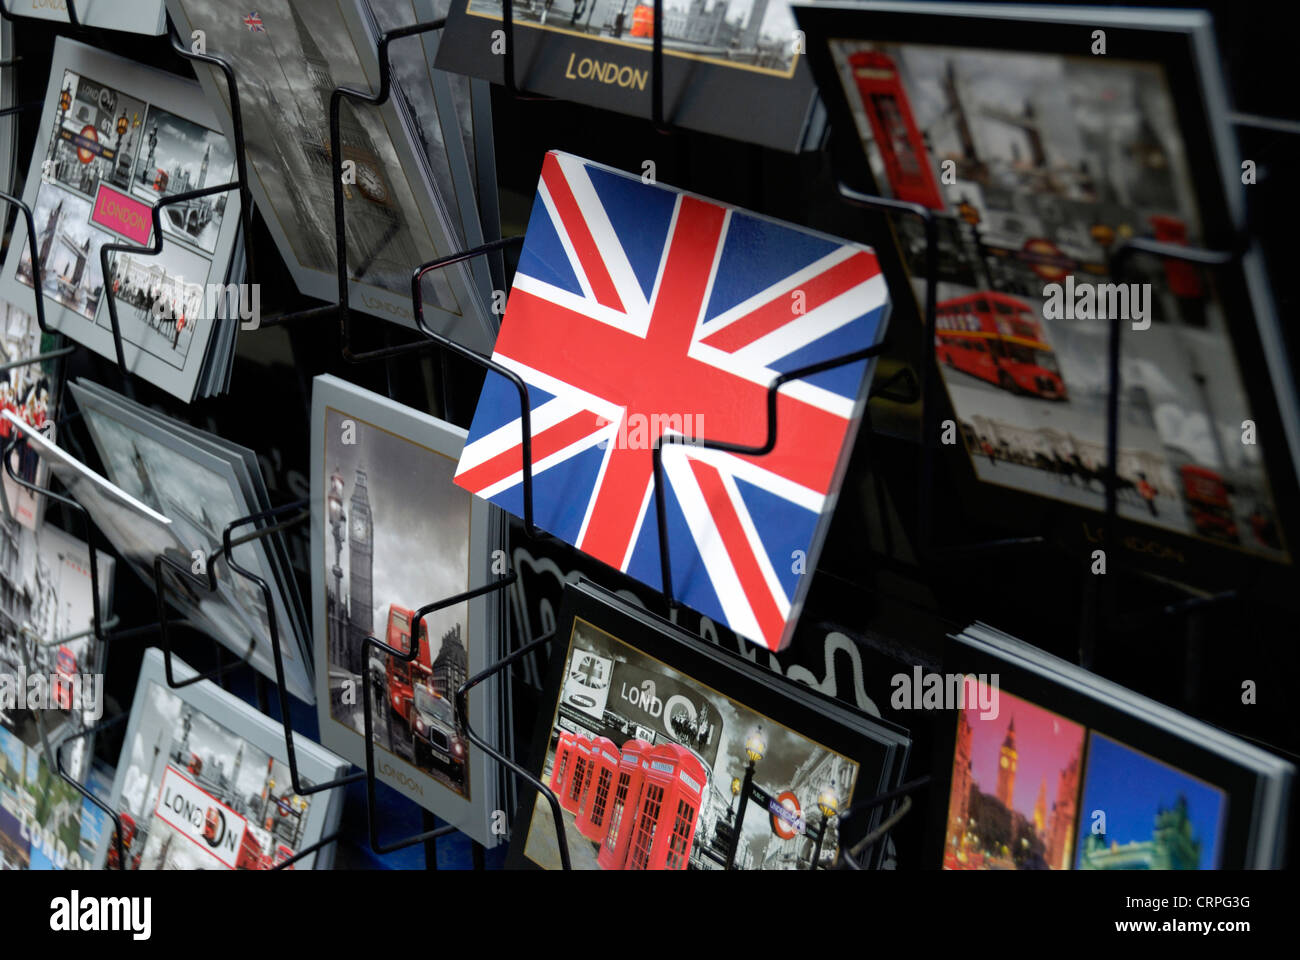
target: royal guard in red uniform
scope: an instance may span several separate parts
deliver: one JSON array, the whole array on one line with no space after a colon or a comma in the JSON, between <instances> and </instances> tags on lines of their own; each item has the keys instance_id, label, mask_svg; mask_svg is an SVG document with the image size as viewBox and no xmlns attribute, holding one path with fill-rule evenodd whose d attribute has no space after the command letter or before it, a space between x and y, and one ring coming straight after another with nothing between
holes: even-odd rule
<instances>
[{"instance_id":1,"label":"royal guard in red uniform","mask_svg":"<svg viewBox=\"0 0 1300 960\"><path fill-rule=\"evenodd\" d=\"M593 738L591 761L588 767L587 780L575 819L576 829L580 834L596 843L603 841L608 822L607 817L616 774L620 761L620 752L614 742L604 737Z\"/></svg>"},{"instance_id":2,"label":"royal guard in red uniform","mask_svg":"<svg viewBox=\"0 0 1300 960\"><path fill-rule=\"evenodd\" d=\"M630 848L624 866L627 870L683 870L687 868L707 779L705 766L689 749L676 744L664 744L651 750L647 756L641 795L632 829Z\"/></svg>"},{"instance_id":3,"label":"royal guard in red uniform","mask_svg":"<svg viewBox=\"0 0 1300 960\"><path fill-rule=\"evenodd\" d=\"M644 776L644 768L648 767L646 756L652 748L650 743L641 739L631 739L624 744L616 775L614 791L609 814L606 833L597 858L598 864L603 870L622 870L639 804Z\"/></svg>"},{"instance_id":4,"label":"royal guard in red uniform","mask_svg":"<svg viewBox=\"0 0 1300 960\"><path fill-rule=\"evenodd\" d=\"M7 441L10 437L12 428L9 422L2 417L5 411L18 412L13 402L13 387L7 380L0 383L0 440Z\"/></svg>"},{"instance_id":5,"label":"royal guard in red uniform","mask_svg":"<svg viewBox=\"0 0 1300 960\"><path fill-rule=\"evenodd\" d=\"M35 430L47 437L52 437L52 424L49 419L48 390L42 385L32 393L30 423ZM39 463L39 456L35 449L29 445L25 448L23 477L29 482L35 482Z\"/></svg>"}]
</instances>

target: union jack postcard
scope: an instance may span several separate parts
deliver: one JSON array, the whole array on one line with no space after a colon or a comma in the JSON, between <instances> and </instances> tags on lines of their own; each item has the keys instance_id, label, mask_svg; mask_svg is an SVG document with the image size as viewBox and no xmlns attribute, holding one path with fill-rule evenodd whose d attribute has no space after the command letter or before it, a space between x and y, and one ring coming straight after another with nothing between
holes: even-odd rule
<instances>
[{"instance_id":1,"label":"union jack postcard","mask_svg":"<svg viewBox=\"0 0 1300 960\"><path fill-rule=\"evenodd\" d=\"M765 455L738 454L700 445L700 440L758 447L768 438L768 390L778 376L863 350L881 341L891 301L872 249L744 211L559 152L546 155L521 257L493 357L528 384L535 523L540 527L629 576L656 588L662 587L652 450L667 435L680 437L662 447L663 487L673 597L764 647L777 650L788 645L830 517L871 379L874 360L861 360L786 381L777 395L775 446ZM488 374L456 475L457 484L521 517L523 513L522 413L517 389L502 376Z\"/></svg>"}]
</instances>

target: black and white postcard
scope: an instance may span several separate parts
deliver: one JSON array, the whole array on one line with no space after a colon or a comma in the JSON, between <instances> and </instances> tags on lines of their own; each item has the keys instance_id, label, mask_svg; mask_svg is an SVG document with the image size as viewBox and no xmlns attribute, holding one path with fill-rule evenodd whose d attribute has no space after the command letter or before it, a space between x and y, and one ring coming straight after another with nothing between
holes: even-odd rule
<instances>
[{"instance_id":1,"label":"black and white postcard","mask_svg":"<svg viewBox=\"0 0 1300 960\"><path fill-rule=\"evenodd\" d=\"M118 861L111 825L98 850L98 863L110 869L155 870L202 869L268 870L310 846L334 829L342 812L342 794L338 790L301 796L294 793L281 726L208 680L175 691L167 686L163 653L155 648L147 650L137 685L110 803L121 819L125 864ZM347 768L344 762L305 738L295 737L294 750L304 786L335 780ZM289 869L327 869L334 859L331 846L295 862ZM195 676L193 669L174 660L180 680Z\"/></svg>"},{"instance_id":2,"label":"black and white postcard","mask_svg":"<svg viewBox=\"0 0 1300 960\"><path fill-rule=\"evenodd\" d=\"M469 700L470 718L459 715L457 688L488 662L491 606L484 598L432 612L416 622L419 608L490 581L492 562L488 517L493 508L454 485L452 479L465 431L332 377L317 377L313 384L312 565L317 700L322 743L359 765L363 764L364 686L370 686L378 778L451 822L483 844L496 845L488 824L496 803L495 773L485 755L470 745L466 724L487 730L490 689L477 690ZM417 658L406 662L364 642L370 636L406 652L418 643Z\"/></svg>"}]
</instances>

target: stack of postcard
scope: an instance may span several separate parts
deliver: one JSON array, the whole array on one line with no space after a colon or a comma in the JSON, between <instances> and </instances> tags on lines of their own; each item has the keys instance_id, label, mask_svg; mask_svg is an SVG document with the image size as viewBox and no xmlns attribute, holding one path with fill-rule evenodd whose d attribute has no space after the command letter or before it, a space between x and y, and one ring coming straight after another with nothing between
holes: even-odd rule
<instances>
[{"instance_id":1,"label":"stack of postcard","mask_svg":"<svg viewBox=\"0 0 1300 960\"><path fill-rule=\"evenodd\" d=\"M255 453L160 415L93 384L82 381L69 385L107 474L100 475L6 413L62 485L84 507L115 548L148 583L155 583L154 562L161 553L189 573L184 577L165 564L161 569L170 602L180 613L271 678L276 675L269 628L273 616L280 636L287 692L309 703L313 698L302 608L278 532L233 547L233 560L266 582L271 592L271 610L257 584L231 570L226 557L217 555L227 523L270 508L265 485ZM208 575L209 563L217 589L208 590L200 579ZM234 531L235 539L255 531L249 524Z\"/></svg>"},{"instance_id":2,"label":"stack of postcard","mask_svg":"<svg viewBox=\"0 0 1300 960\"><path fill-rule=\"evenodd\" d=\"M16 228L0 278L4 298L30 311L38 279L49 326L104 356L117 359L114 311L126 369L185 401L222 392L228 385L239 321L255 317L261 297L244 285L238 190L216 192L160 206L167 199L234 182L235 155L196 83L61 37L56 41L46 100L23 194L35 217L36 269L25 227ZM108 252L106 277L102 250L109 245L128 248Z\"/></svg>"},{"instance_id":3,"label":"stack of postcard","mask_svg":"<svg viewBox=\"0 0 1300 960\"><path fill-rule=\"evenodd\" d=\"M911 736L899 726L855 712L799 683L785 682L742 657L696 637L615 594L583 580L565 587L540 714L532 732L528 768L548 785L559 803L565 844L572 869L633 870L809 870L831 868L846 852L873 868L880 865L883 845L868 839L888 811L864 806L871 799L898 786L907 764ZM550 803L531 787L521 786L522 799L512 831L511 865L522 868L560 869L559 832Z\"/></svg>"},{"instance_id":4,"label":"stack of postcard","mask_svg":"<svg viewBox=\"0 0 1300 960\"><path fill-rule=\"evenodd\" d=\"M68 385L103 464L107 480L171 521L171 533L185 546L186 568L195 569L195 556L210 557L222 546L224 528L231 522L272 508L256 452L144 407L92 382L81 379ZM288 692L311 703L310 660L302 602L280 533L274 533L234 547L233 560L269 584L279 634ZM217 579L237 619L220 638L241 655L248 651L250 633L256 639L251 660L256 669L274 679L275 672L265 597L255 583L229 569L224 559L218 562ZM256 527L248 523L231 532L234 541L256 531Z\"/></svg>"},{"instance_id":5,"label":"stack of postcard","mask_svg":"<svg viewBox=\"0 0 1300 960\"><path fill-rule=\"evenodd\" d=\"M95 639L89 550L83 542L47 523L34 533L8 517L0 517L0 579L5 599L0 625L0 860L5 868L77 868L85 864L85 852L78 849L83 807L77 790L58 775L53 752L64 739L78 734L98 723L104 711L103 671L104 646ZM70 740L63 752L64 770L79 780L85 780L93 747L90 736ZM107 619L111 606L115 560L101 552L96 555L101 618Z\"/></svg>"},{"instance_id":6,"label":"stack of postcard","mask_svg":"<svg viewBox=\"0 0 1300 960\"><path fill-rule=\"evenodd\" d=\"M75 0L73 5L79 23L85 26L155 36L163 34L166 28L163 0ZM68 21L68 0L0 0L11 15L64 22Z\"/></svg>"},{"instance_id":7,"label":"stack of postcard","mask_svg":"<svg viewBox=\"0 0 1300 960\"><path fill-rule=\"evenodd\" d=\"M377 39L382 31L434 19L436 3L426 0L267 0L252 13L242 0L167 0L168 12L183 37L202 30L208 53L230 60L237 75L252 195L300 292L323 300L338 301L338 286L330 110L331 92L337 87L377 91L380 85ZM350 309L414 328L410 275L416 266L495 238L499 230L487 84L449 76L432 68L440 33L433 31L394 43L388 53L393 77L389 99L381 106L345 102L339 115ZM433 328L483 353L489 350L496 331L492 290L504 288L499 258L479 258L429 274L423 292L424 313ZM223 76L215 68L195 65L209 101L229 134L233 123Z\"/></svg>"},{"instance_id":8,"label":"stack of postcard","mask_svg":"<svg viewBox=\"0 0 1300 960\"><path fill-rule=\"evenodd\" d=\"M1281 593L1292 579L1300 469L1300 403L1258 245L1247 244L1229 265L1207 272L1181 261L1140 256L1121 269L1119 250L1129 238L1217 250L1234 250L1245 231L1243 168L1230 127L1210 14L1199 10L1126 10L1042 5L814 2L794 5L812 66L844 153L842 177L856 189L923 206L936 216L933 258L919 217L897 220L898 247L919 307L935 281L934 355L957 428L953 471L972 512L1031 528L1052 525L1076 542L1112 544L1144 569L1185 582L1219 583L1233 568ZM1107 399L1117 389L1115 530L1094 514L1105 509L1109 450ZM1113 323L1121 344L1116 384L1106 361ZM906 286L894 281L894 296L907 305Z\"/></svg>"},{"instance_id":9,"label":"stack of postcard","mask_svg":"<svg viewBox=\"0 0 1300 960\"><path fill-rule=\"evenodd\" d=\"M0 300L0 364L16 364L0 374L0 410L8 410L52 441L55 437L58 412L60 364L56 358L36 362L24 362L50 352L60 344L56 335L42 334L36 318L9 303ZM47 498L14 481L7 472L0 470L0 492L3 496L4 512L30 531L40 527ZM15 473L24 481L42 487L46 486L47 472L33 452L15 455ZM0 422L0 445L7 444L12 433Z\"/></svg>"},{"instance_id":10,"label":"stack of postcard","mask_svg":"<svg viewBox=\"0 0 1300 960\"><path fill-rule=\"evenodd\" d=\"M662 15L663 75L655 77L653 61L653 2L618 0L512 0L512 38L505 32L503 0L450 0L447 42L439 54L438 66L503 83L506 43L515 43L514 82L521 89L649 119L655 87L661 84L665 122L791 152L820 148L826 130L825 119L804 54L804 44L786 0L734 0L666 5Z\"/></svg>"},{"instance_id":11,"label":"stack of postcard","mask_svg":"<svg viewBox=\"0 0 1300 960\"><path fill-rule=\"evenodd\" d=\"M507 571L502 512L455 485L452 478L466 435L464 430L332 377L320 376L313 383L312 452L312 573L317 703L321 743L357 765L364 766L365 708L370 705L377 778L486 846L494 846L508 833L504 814L511 796L504 769L471 743L470 730L497 746L509 724L502 709L504 672L474 688L462 713L456 692L464 682L504 656L504 590L420 615L424 607L501 579ZM408 661L367 642L374 637L392 649L409 652L414 637L419 652Z\"/></svg>"},{"instance_id":12,"label":"stack of postcard","mask_svg":"<svg viewBox=\"0 0 1300 960\"><path fill-rule=\"evenodd\" d=\"M1285 814L1295 767L1279 757L1066 662L984 624L976 623L951 640L944 686L955 719L938 745L940 768L952 770L949 790L933 789L930 864L948 869L1261 869L1281 867L1285 843Z\"/></svg>"},{"instance_id":13,"label":"stack of postcard","mask_svg":"<svg viewBox=\"0 0 1300 960\"><path fill-rule=\"evenodd\" d=\"M329 869L335 852L332 845L303 854L336 829L344 807L341 789L305 795L296 794L281 726L209 680L174 690L168 687L163 653L151 648L144 657L109 804L121 819L124 864L118 857L112 824L102 831L96 861L100 868L142 870L221 869L268 870L301 853L302 857L286 869ZM294 754L302 788L335 780L348 769L342 760L303 737L295 736ZM196 675L187 665L176 661L177 680L184 681Z\"/></svg>"}]
</instances>

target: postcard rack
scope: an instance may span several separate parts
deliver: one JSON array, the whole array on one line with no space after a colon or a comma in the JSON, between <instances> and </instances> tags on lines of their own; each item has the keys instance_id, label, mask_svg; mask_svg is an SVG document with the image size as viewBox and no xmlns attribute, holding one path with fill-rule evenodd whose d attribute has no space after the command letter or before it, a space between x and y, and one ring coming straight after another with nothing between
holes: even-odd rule
<instances>
[{"instance_id":1,"label":"postcard rack","mask_svg":"<svg viewBox=\"0 0 1300 960\"><path fill-rule=\"evenodd\" d=\"M347 255L340 111L344 99L375 106L385 104L391 92L390 43L443 28L445 17L386 31L376 39L380 83L377 92L341 86L332 90L329 110L338 302L259 319L261 328L337 317L342 360L355 364L431 351L457 356L506 379L520 396L523 528L529 538L549 537L535 522L528 385L513 371L433 330L424 317L421 281L429 272L522 243L522 235L498 239L413 267L410 290L419 340L363 351L354 348ZM872 395L921 405L920 474L913 537L916 552L922 563L958 553L1011 551L1047 545L1046 534L942 547L933 543L935 479L943 412L936 398L937 363L932 348L935 339L939 214L921 205L860 193L840 183L837 191L844 202L888 215L918 218L924 228L926 281L922 317L923 356L915 375L909 366L873 388ZM202 589L217 590L215 563L223 555L232 571L257 586L273 611L271 586L235 559L232 548L307 520L308 502L300 501L231 521L223 530L222 547L208 558L205 574L197 575L170 556L157 556L153 565L157 602L157 622L121 631L102 621L97 582L97 562L88 513L73 499L35 486L15 475L10 456L19 437L5 451L5 470L17 483L68 507L85 521L91 568L94 636L99 644L158 631L165 656L168 685L180 687L224 673L219 653L217 670L181 682L174 678L165 571ZM323 784L303 782L298 769L277 617L268 617L279 709L293 789L301 797L365 781L369 846L379 855L433 841L456 830L449 824L396 840L382 841L377 813L371 688L363 683L366 767ZM230 62L217 55L188 50L169 24L172 49L181 57L219 69L225 77L232 118L237 177L228 183L164 197L151 210L156 240L151 247L106 244L99 255L106 278L110 252L159 253L163 241L160 208L223 192L239 190L248 282L255 282L250 191L238 81ZM681 443L756 457L774 450L778 437L777 396L787 382L881 355L889 346L883 343L780 375L767 388L767 431L763 443L750 445L719 439L657 438L651 451L663 600L676 607L670 562L662 460L664 443ZM544 782L473 729L467 711L469 692L548 644L554 637L545 635L528 642L465 681L456 692L458 713L465 718L467 739L545 798L552 810L563 869L571 867L559 800ZM1103 474L1107 530L1115 530L1118 519L1121 320L1112 318L1108 335L1106 463ZM927 776L858 803L842 815L842 821L890 808L880 823L836 862L841 869L860 869L865 856L911 808L912 794L928 785ZM1204 268L1224 267L1240 257L1238 252L1212 251L1142 239L1128 239L1110 255L1115 274L1139 255L1182 261ZM46 334L59 333L47 325L33 211L19 197L0 191L0 198L20 211L27 230L37 325ZM52 749L58 773L114 821L118 866L125 869L119 816L66 772L62 749L74 739L108 729L125 718L121 716L69 736ZM1081 642L1080 662L1087 667L1103 627L1114 616L1112 588L1089 576L1090 604L1095 613L1089 635ZM651 79L652 124L664 131L661 3L655 0ZM502 85L518 100L547 100L521 90L517 82L512 4L505 2L501 22L505 37ZM511 587L519 575L511 569L491 583L426 604L415 612L413 630L432 612ZM131 389L112 285L105 283L117 364L129 394ZM1207 598L1198 596L1159 608L1153 615L1175 616L1189 609L1236 596L1230 591ZM404 652L370 635L364 650L410 662L418 656L418 644ZM79 347L73 344L5 367L65 358ZM275 867L280 870L339 839L336 832ZM68 0L69 25L80 27L73 0ZM235 539L233 532L249 525L255 532ZM25 103L4 112L15 113L38 106ZM19 57L0 65L12 70ZM0 17L12 18L0 3Z\"/></svg>"}]
</instances>

